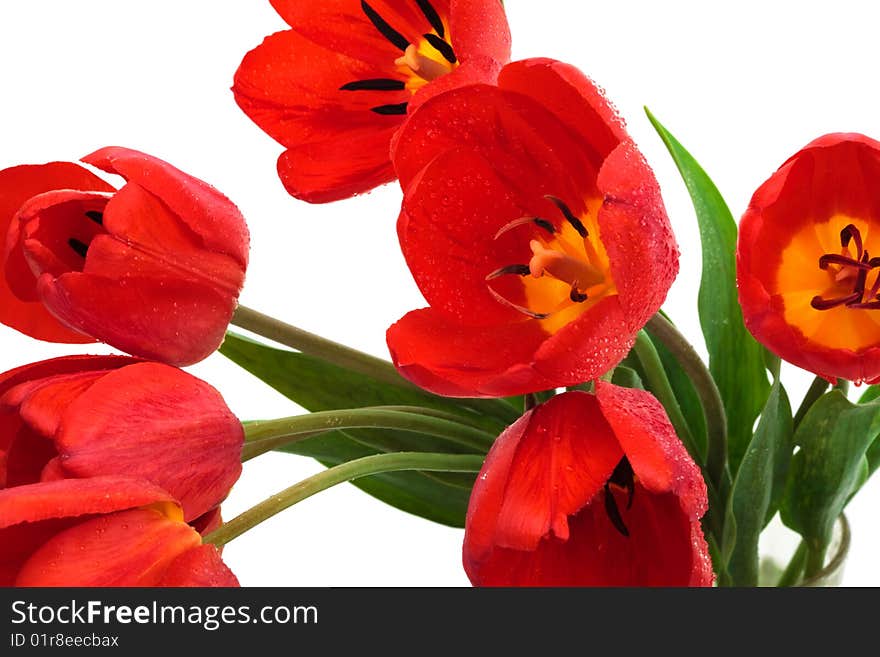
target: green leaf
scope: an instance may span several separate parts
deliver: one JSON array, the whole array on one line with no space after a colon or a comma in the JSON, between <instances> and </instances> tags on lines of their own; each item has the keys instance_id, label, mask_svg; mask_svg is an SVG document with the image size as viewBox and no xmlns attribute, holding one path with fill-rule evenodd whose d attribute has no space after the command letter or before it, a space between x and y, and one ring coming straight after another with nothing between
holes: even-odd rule
<instances>
[{"instance_id":1,"label":"green leaf","mask_svg":"<svg viewBox=\"0 0 880 657\"><path fill-rule=\"evenodd\" d=\"M656 339L648 329L648 334L657 351L670 384L689 429L699 456L697 460L701 463L705 461L707 446L707 432L704 411L698 395L690 379L685 372L678 361L660 340Z\"/></svg>"},{"instance_id":2,"label":"green leaf","mask_svg":"<svg viewBox=\"0 0 880 657\"><path fill-rule=\"evenodd\" d=\"M230 333L220 349L225 356L309 411L321 411L372 406L419 406L455 413L469 422L498 435L505 427L499 419L479 415L451 399L441 398L415 388L404 387L378 381L364 374L354 373L305 354L273 348ZM435 521L458 527L463 526L469 493L474 477L468 474L399 472L380 475L352 483L370 494L398 508ZM404 431L363 429L341 431L320 435L286 447L283 451L312 457L329 466L371 454L398 451L451 452L466 453L467 449L454 447L439 438Z\"/></svg>"},{"instance_id":3,"label":"green leaf","mask_svg":"<svg viewBox=\"0 0 880 657\"><path fill-rule=\"evenodd\" d=\"M872 385L867 387L865 391L859 399L859 403L867 403L872 401L880 397L880 385Z\"/></svg>"},{"instance_id":4,"label":"green leaf","mask_svg":"<svg viewBox=\"0 0 880 657\"><path fill-rule=\"evenodd\" d=\"M880 404L854 405L839 390L833 390L819 399L812 407L796 430L794 440L800 448L793 458L781 511L783 521L787 526L801 534L814 553L823 553L830 539L834 523L843 510L850 495L863 477L867 450L880 432Z\"/></svg>"},{"instance_id":5,"label":"green leaf","mask_svg":"<svg viewBox=\"0 0 880 657\"><path fill-rule=\"evenodd\" d=\"M758 586L760 573L758 543L760 533L777 510L783 494L793 446L793 423L791 407L784 389L778 380L773 385L752 440L747 449L730 493L724 527L724 556L732 583L741 586Z\"/></svg>"},{"instance_id":6,"label":"green leaf","mask_svg":"<svg viewBox=\"0 0 880 657\"><path fill-rule=\"evenodd\" d=\"M691 155L646 109L649 118L675 161L690 194L697 216L702 246L702 275L698 301L700 321L710 360L709 366L723 400L728 421L729 455L731 470L734 474L751 440L754 423L768 396L770 386L765 368L763 347L755 341L745 327L737 297L735 256L737 229L731 213L714 183Z\"/></svg>"},{"instance_id":7,"label":"green leaf","mask_svg":"<svg viewBox=\"0 0 880 657\"><path fill-rule=\"evenodd\" d=\"M621 387L641 389L644 390L644 386L641 378L639 374L636 370L626 366L620 365L613 371L612 383Z\"/></svg>"}]
</instances>

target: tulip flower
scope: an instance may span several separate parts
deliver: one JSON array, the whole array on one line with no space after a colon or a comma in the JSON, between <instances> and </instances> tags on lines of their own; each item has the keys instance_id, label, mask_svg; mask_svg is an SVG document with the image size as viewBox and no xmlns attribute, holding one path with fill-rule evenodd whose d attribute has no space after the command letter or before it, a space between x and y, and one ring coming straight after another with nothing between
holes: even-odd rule
<instances>
[{"instance_id":1,"label":"tulip flower","mask_svg":"<svg viewBox=\"0 0 880 657\"><path fill-rule=\"evenodd\" d=\"M85 479L69 479L38 483L0 490L0 586L238 586L238 581L221 559L215 546L203 545L199 533L184 522L182 510L173 497L160 488L140 479L121 477L96 477Z\"/></svg>"},{"instance_id":2,"label":"tulip flower","mask_svg":"<svg viewBox=\"0 0 880 657\"><path fill-rule=\"evenodd\" d=\"M0 322L34 337L59 342L85 342L102 341L134 355L178 365L192 364L211 354L222 341L242 286L248 259L248 230L238 209L215 189L149 155L113 146L88 155L83 161L129 181L118 191L79 165L66 163L14 167L0 172L0 238L3 242L0 282Z\"/></svg>"},{"instance_id":3,"label":"tulip flower","mask_svg":"<svg viewBox=\"0 0 880 657\"><path fill-rule=\"evenodd\" d=\"M428 99L411 117L395 139L393 158L405 195L398 225L400 243L408 265L430 307L407 314L388 330L387 341L395 364L403 376L435 393L453 396L505 396L577 384L604 374L625 356L642 326L660 307L678 270L678 252L654 175L627 134L620 118L595 85L573 66L543 58L508 64L499 75L498 86L470 85Z\"/></svg>"},{"instance_id":4,"label":"tulip flower","mask_svg":"<svg viewBox=\"0 0 880 657\"><path fill-rule=\"evenodd\" d=\"M714 577L699 519L707 509L707 492L699 470L675 434L660 403L645 391L622 388L598 381L595 395L582 392L566 392L531 410L501 434L490 451L473 490L468 509L463 550L463 564L472 584L494 586L709 586Z\"/></svg>"},{"instance_id":5,"label":"tulip flower","mask_svg":"<svg viewBox=\"0 0 880 657\"><path fill-rule=\"evenodd\" d=\"M834 382L839 378L876 384L880 379L880 256L880 242L871 241L880 229L880 198L876 192L880 182L880 143L859 134L831 134L819 138L791 157L756 191L741 221L737 253L737 273L740 302L745 322L753 336L781 358Z\"/></svg>"},{"instance_id":6,"label":"tulip flower","mask_svg":"<svg viewBox=\"0 0 880 657\"><path fill-rule=\"evenodd\" d=\"M278 160L278 173L288 192L297 198L317 203L342 199L394 180L388 144L409 110L436 93L470 82L493 82L501 66L510 59L510 35L501 1L497 0L272 0L272 6L293 29L274 34L245 56L235 76L233 90L237 104L263 130L287 149Z\"/></svg>"},{"instance_id":7,"label":"tulip flower","mask_svg":"<svg viewBox=\"0 0 880 657\"><path fill-rule=\"evenodd\" d=\"M43 481L116 475L125 475L149 481L169 492L182 507L185 520L208 532L220 522L217 508L241 473L240 453L243 442L243 428L214 388L184 371L163 364L144 362L124 356L82 356L58 358L28 365L0 375L0 485L10 489Z\"/></svg>"}]
</instances>

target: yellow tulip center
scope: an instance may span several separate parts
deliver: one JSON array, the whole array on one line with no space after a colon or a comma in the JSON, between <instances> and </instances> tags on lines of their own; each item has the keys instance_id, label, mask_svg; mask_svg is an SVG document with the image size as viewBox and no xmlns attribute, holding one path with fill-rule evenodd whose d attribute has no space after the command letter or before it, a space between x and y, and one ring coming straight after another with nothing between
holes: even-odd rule
<instances>
[{"instance_id":1,"label":"yellow tulip center","mask_svg":"<svg viewBox=\"0 0 880 657\"><path fill-rule=\"evenodd\" d=\"M800 231L783 251L776 281L777 291L784 303L786 321L799 328L806 337L823 346L857 351L880 342L880 313L869 312L880 309L880 258L871 258L867 240L872 226L866 221L844 215L836 215L826 222L809 226Z\"/></svg>"},{"instance_id":2,"label":"yellow tulip center","mask_svg":"<svg viewBox=\"0 0 880 657\"><path fill-rule=\"evenodd\" d=\"M540 320L547 331L553 333L571 322L604 297L616 293L607 253L599 238L598 226L588 206L598 207L600 201L586 204L587 208L581 216L576 216L562 200L548 195L548 200L555 206L565 221L558 227L548 220L540 217L523 217L504 226L496 235L496 239L512 230L529 228L533 236L527 243L532 254L528 263L507 265L489 274L486 278L490 291L497 300L534 319ZM515 302L494 288L491 282L508 275L520 276L522 283L522 302Z\"/></svg>"}]
</instances>

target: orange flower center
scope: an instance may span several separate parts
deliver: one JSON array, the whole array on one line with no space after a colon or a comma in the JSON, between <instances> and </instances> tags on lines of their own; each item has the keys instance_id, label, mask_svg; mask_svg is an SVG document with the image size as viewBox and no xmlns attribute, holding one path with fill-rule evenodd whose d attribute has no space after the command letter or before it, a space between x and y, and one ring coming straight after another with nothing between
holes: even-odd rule
<instances>
[{"instance_id":1,"label":"orange flower center","mask_svg":"<svg viewBox=\"0 0 880 657\"><path fill-rule=\"evenodd\" d=\"M880 309L880 257L872 258L867 247L867 239L871 227L868 222L843 215L836 215L826 222L809 226L797 233L783 252L776 282L778 294L783 298L786 321L799 328L806 337L823 346L856 351L880 342L880 314L865 311Z\"/></svg>"},{"instance_id":2,"label":"orange flower center","mask_svg":"<svg viewBox=\"0 0 880 657\"><path fill-rule=\"evenodd\" d=\"M555 332L575 319L601 299L616 292L610 269L608 256L599 238L597 225L588 209L580 216L576 216L565 203L556 197L548 196L548 200L555 206L565 220L559 229L549 221L540 217L524 217L507 224L496 234L496 239L518 227L527 226L537 231L528 244L532 254L528 263L508 265L489 274L486 278L490 291L499 302L509 306L531 318L541 320L548 332ZM493 287L492 281L510 275L520 276L522 283L521 302L517 303Z\"/></svg>"},{"instance_id":3,"label":"orange flower center","mask_svg":"<svg viewBox=\"0 0 880 657\"><path fill-rule=\"evenodd\" d=\"M435 34L425 34L418 45L409 44L403 55L394 61L400 73L408 78L405 84L407 90L414 94L422 87L435 79L451 72L460 65L451 45Z\"/></svg>"}]
</instances>

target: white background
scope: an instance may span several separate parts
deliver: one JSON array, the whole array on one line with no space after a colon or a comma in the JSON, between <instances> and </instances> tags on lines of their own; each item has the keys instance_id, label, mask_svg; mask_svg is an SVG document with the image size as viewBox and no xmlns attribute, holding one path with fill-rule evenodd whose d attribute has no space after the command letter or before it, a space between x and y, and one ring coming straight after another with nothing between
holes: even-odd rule
<instances>
[{"instance_id":1,"label":"white background","mask_svg":"<svg viewBox=\"0 0 880 657\"><path fill-rule=\"evenodd\" d=\"M357 200L313 207L288 197L273 172L280 149L239 111L228 89L241 57L270 33L285 27L266 0L153 0L147 3L112 0L6 0L0 8L0 167L57 160L74 160L104 145L122 145L147 151L217 186L240 206L252 231L252 259L242 303L375 355L387 356L383 335L388 324L423 302L399 254L394 228L400 194L393 184ZM607 89L658 175L682 252L681 272L665 307L703 352L695 306L701 261L694 213L677 172L641 110L646 104L693 153L718 184L736 217L742 214L752 193L786 158L815 137L830 131L856 131L880 137L880 83L877 72L876 11L869 2L705 2L508 0L515 58L550 56L576 64ZM224 556L244 585L467 585L460 563L461 532L403 514L345 485L305 501L230 544ZM242 420L297 414L301 410L216 354L191 370L219 388ZM845 584L878 585L880 479L871 481L848 510L854 537ZM268 455L249 463L224 508L227 518L320 468L315 462L296 456ZM40 343L0 326L0 370L57 355L84 352L82 348ZM795 406L811 377L783 370Z\"/></svg>"}]
</instances>

